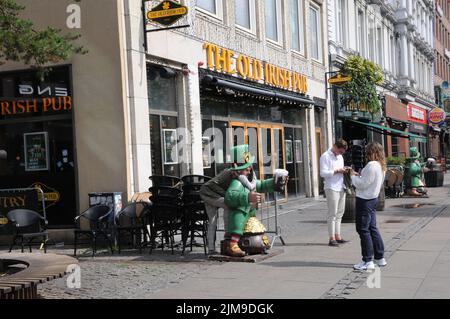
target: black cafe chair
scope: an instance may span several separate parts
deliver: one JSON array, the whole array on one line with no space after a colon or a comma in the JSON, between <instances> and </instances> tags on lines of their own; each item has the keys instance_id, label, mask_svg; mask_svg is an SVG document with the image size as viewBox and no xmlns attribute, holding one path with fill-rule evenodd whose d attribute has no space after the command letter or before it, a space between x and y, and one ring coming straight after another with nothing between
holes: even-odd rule
<instances>
[{"instance_id":1,"label":"black cafe chair","mask_svg":"<svg viewBox=\"0 0 450 319\"><path fill-rule=\"evenodd\" d=\"M75 218L74 243L74 256L76 256L78 242L81 237L89 238L92 249L92 257L94 257L97 250L97 242L98 238L103 237L107 242L111 250L111 254L113 254L113 250L112 243L109 237L109 233L112 226L110 221L110 217L113 212L111 208L105 205L98 205L89 208L85 211Z\"/></svg>"},{"instance_id":2,"label":"black cafe chair","mask_svg":"<svg viewBox=\"0 0 450 319\"><path fill-rule=\"evenodd\" d=\"M46 245L48 238L48 233L46 229L48 222L45 218L38 213L34 211L26 209L16 209L7 213L7 218L12 224L15 230L12 242L10 246L9 252L11 252L13 247L16 245L18 239L22 240L21 241L21 248L22 254L24 251L24 245L27 245L31 254L32 250L32 246L34 239L41 239L39 245L43 244L44 251L46 254Z\"/></svg>"},{"instance_id":3,"label":"black cafe chair","mask_svg":"<svg viewBox=\"0 0 450 319\"><path fill-rule=\"evenodd\" d=\"M183 248L182 253L184 254L186 247L188 238L190 238L190 250L192 250L194 238L198 237L202 239L205 255L207 254L207 238L208 218L203 200L200 196L200 190L202 185L211 179L210 177L199 175L188 175L183 177L182 176L183 204L183 227L182 236Z\"/></svg>"},{"instance_id":4,"label":"black cafe chair","mask_svg":"<svg viewBox=\"0 0 450 319\"><path fill-rule=\"evenodd\" d=\"M147 227L148 223L150 204L145 202L132 202L125 207L116 215L116 230L119 253L121 253L121 245L124 234L128 234L131 243L131 247L134 248L138 245L140 253L142 253L142 248L147 242L147 238L150 238L150 234Z\"/></svg>"},{"instance_id":5,"label":"black cafe chair","mask_svg":"<svg viewBox=\"0 0 450 319\"><path fill-rule=\"evenodd\" d=\"M164 249L164 242L166 241L170 245L173 255L174 251L174 237L180 233L182 228L182 209L181 196L182 192L181 189L173 187L151 187L149 190L151 194L150 200L152 202L150 210L150 232L151 236L150 241L150 249L149 253L151 254L157 237L161 237L162 249Z\"/></svg>"},{"instance_id":6,"label":"black cafe chair","mask_svg":"<svg viewBox=\"0 0 450 319\"><path fill-rule=\"evenodd\" d=\"M165 176L159 175L154 175L149 177L149 178L152 183L152 187L179 187L181 180L180 178L173 176L163 175Z\"/></svg>"}]
</instances>

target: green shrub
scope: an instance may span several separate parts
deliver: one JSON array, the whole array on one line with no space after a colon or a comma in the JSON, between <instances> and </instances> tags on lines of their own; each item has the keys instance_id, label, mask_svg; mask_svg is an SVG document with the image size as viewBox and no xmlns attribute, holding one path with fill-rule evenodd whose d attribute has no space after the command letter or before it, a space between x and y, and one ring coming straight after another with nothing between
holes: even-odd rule
<instances>
[{"instance_id":1,"label":"green shrub","mask_svg":"<svg viewBox=\"0 0 450 319\"><path fill-rule=\"evenodd\" d=\"M386 160L387 165L404 165L405 163L405 158L403 157L387 157Z\"/></svg>"}]
</instances>

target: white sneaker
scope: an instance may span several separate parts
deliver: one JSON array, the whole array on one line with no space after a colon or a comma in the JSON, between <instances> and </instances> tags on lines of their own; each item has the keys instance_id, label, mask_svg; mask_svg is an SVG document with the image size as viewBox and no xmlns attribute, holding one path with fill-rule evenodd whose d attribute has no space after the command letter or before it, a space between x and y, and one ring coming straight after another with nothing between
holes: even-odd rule
<instances>
[{"instance_id":1,"label":"white sneaker","mask_svg":"<svg viewBox=\"0 0 450 319\"><path fill-rule=\"evenodd\" d=\"M364 270L375 270L375 265L373 261L367 262L362 261L358 264L354 265L353 269L361 271Z\"/></svg>"},{"instance_id":2,"label":"white sneaker","mask_svg":"<svg viewBox=\"0 0 450 319\"><path fill-rule=\"evenodd\" d=\"M387 265L387 260L386 262L385 258L383 258L378 260L376 259L375 258L374 262L377 266L382 267L388 266Z\"/></svg>"}]
</instances>

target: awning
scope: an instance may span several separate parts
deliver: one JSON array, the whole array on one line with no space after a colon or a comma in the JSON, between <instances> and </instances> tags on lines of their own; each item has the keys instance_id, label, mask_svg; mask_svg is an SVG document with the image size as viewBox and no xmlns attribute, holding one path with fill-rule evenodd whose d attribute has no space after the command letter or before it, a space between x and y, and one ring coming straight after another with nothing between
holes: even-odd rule
<instances>
[{"instance_id":1,"label":"awning","mask_svg":"<svg viewBox=\"0 0 450 319\"><path fill-rule=\"evenodd\" d=\"M204 83L215 86L227 88L238 91L242 92L274 98L277 98L287 100L306 106L310 106L314 105L314 101L308 97L296 96L287 92L285 93L275 90L257 87L243 84L222 79L219 79L218 77L207 75L203 77Z\"/></svg>"},{"instance_id":2,"label":"awning","mask_svg":"<svg viewBox=\"0 0 450 319\"><path fill-rule=\"evenodd\" d=\"M361 121L352 120L348 120L348 121L359 125L366 126L367 129L383 134L386 134L402 138L406 138L423 142L427 142L427 138L419 135L407 132L402 131L388 127L372 123L360 122Z\"/></svg>"}]
</instances>

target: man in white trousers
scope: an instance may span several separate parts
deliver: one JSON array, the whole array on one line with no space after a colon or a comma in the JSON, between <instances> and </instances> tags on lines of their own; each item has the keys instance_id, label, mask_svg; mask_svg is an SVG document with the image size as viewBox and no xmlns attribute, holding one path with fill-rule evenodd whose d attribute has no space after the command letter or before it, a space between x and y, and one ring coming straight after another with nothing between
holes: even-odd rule
<instances>
[{"instance_id":1,"label":"man in white trousers","mask_svg":"<svg viewBox=\"0 0 450 319\"><path fill-rule=\"evenodd\" d=\"M343 154L345 153L348 148L347 142L339 138L332 148L325 152L320 159L320 174L323 179L324 177L324 189L327 200L328 210L327 222L329 235L329 246L338 247L339 245L348 242L341 237L341 224L345 209L345 202L346 194L344 186L344 173L348 170L344 166Z\"/></svg>"}]
</instances>

